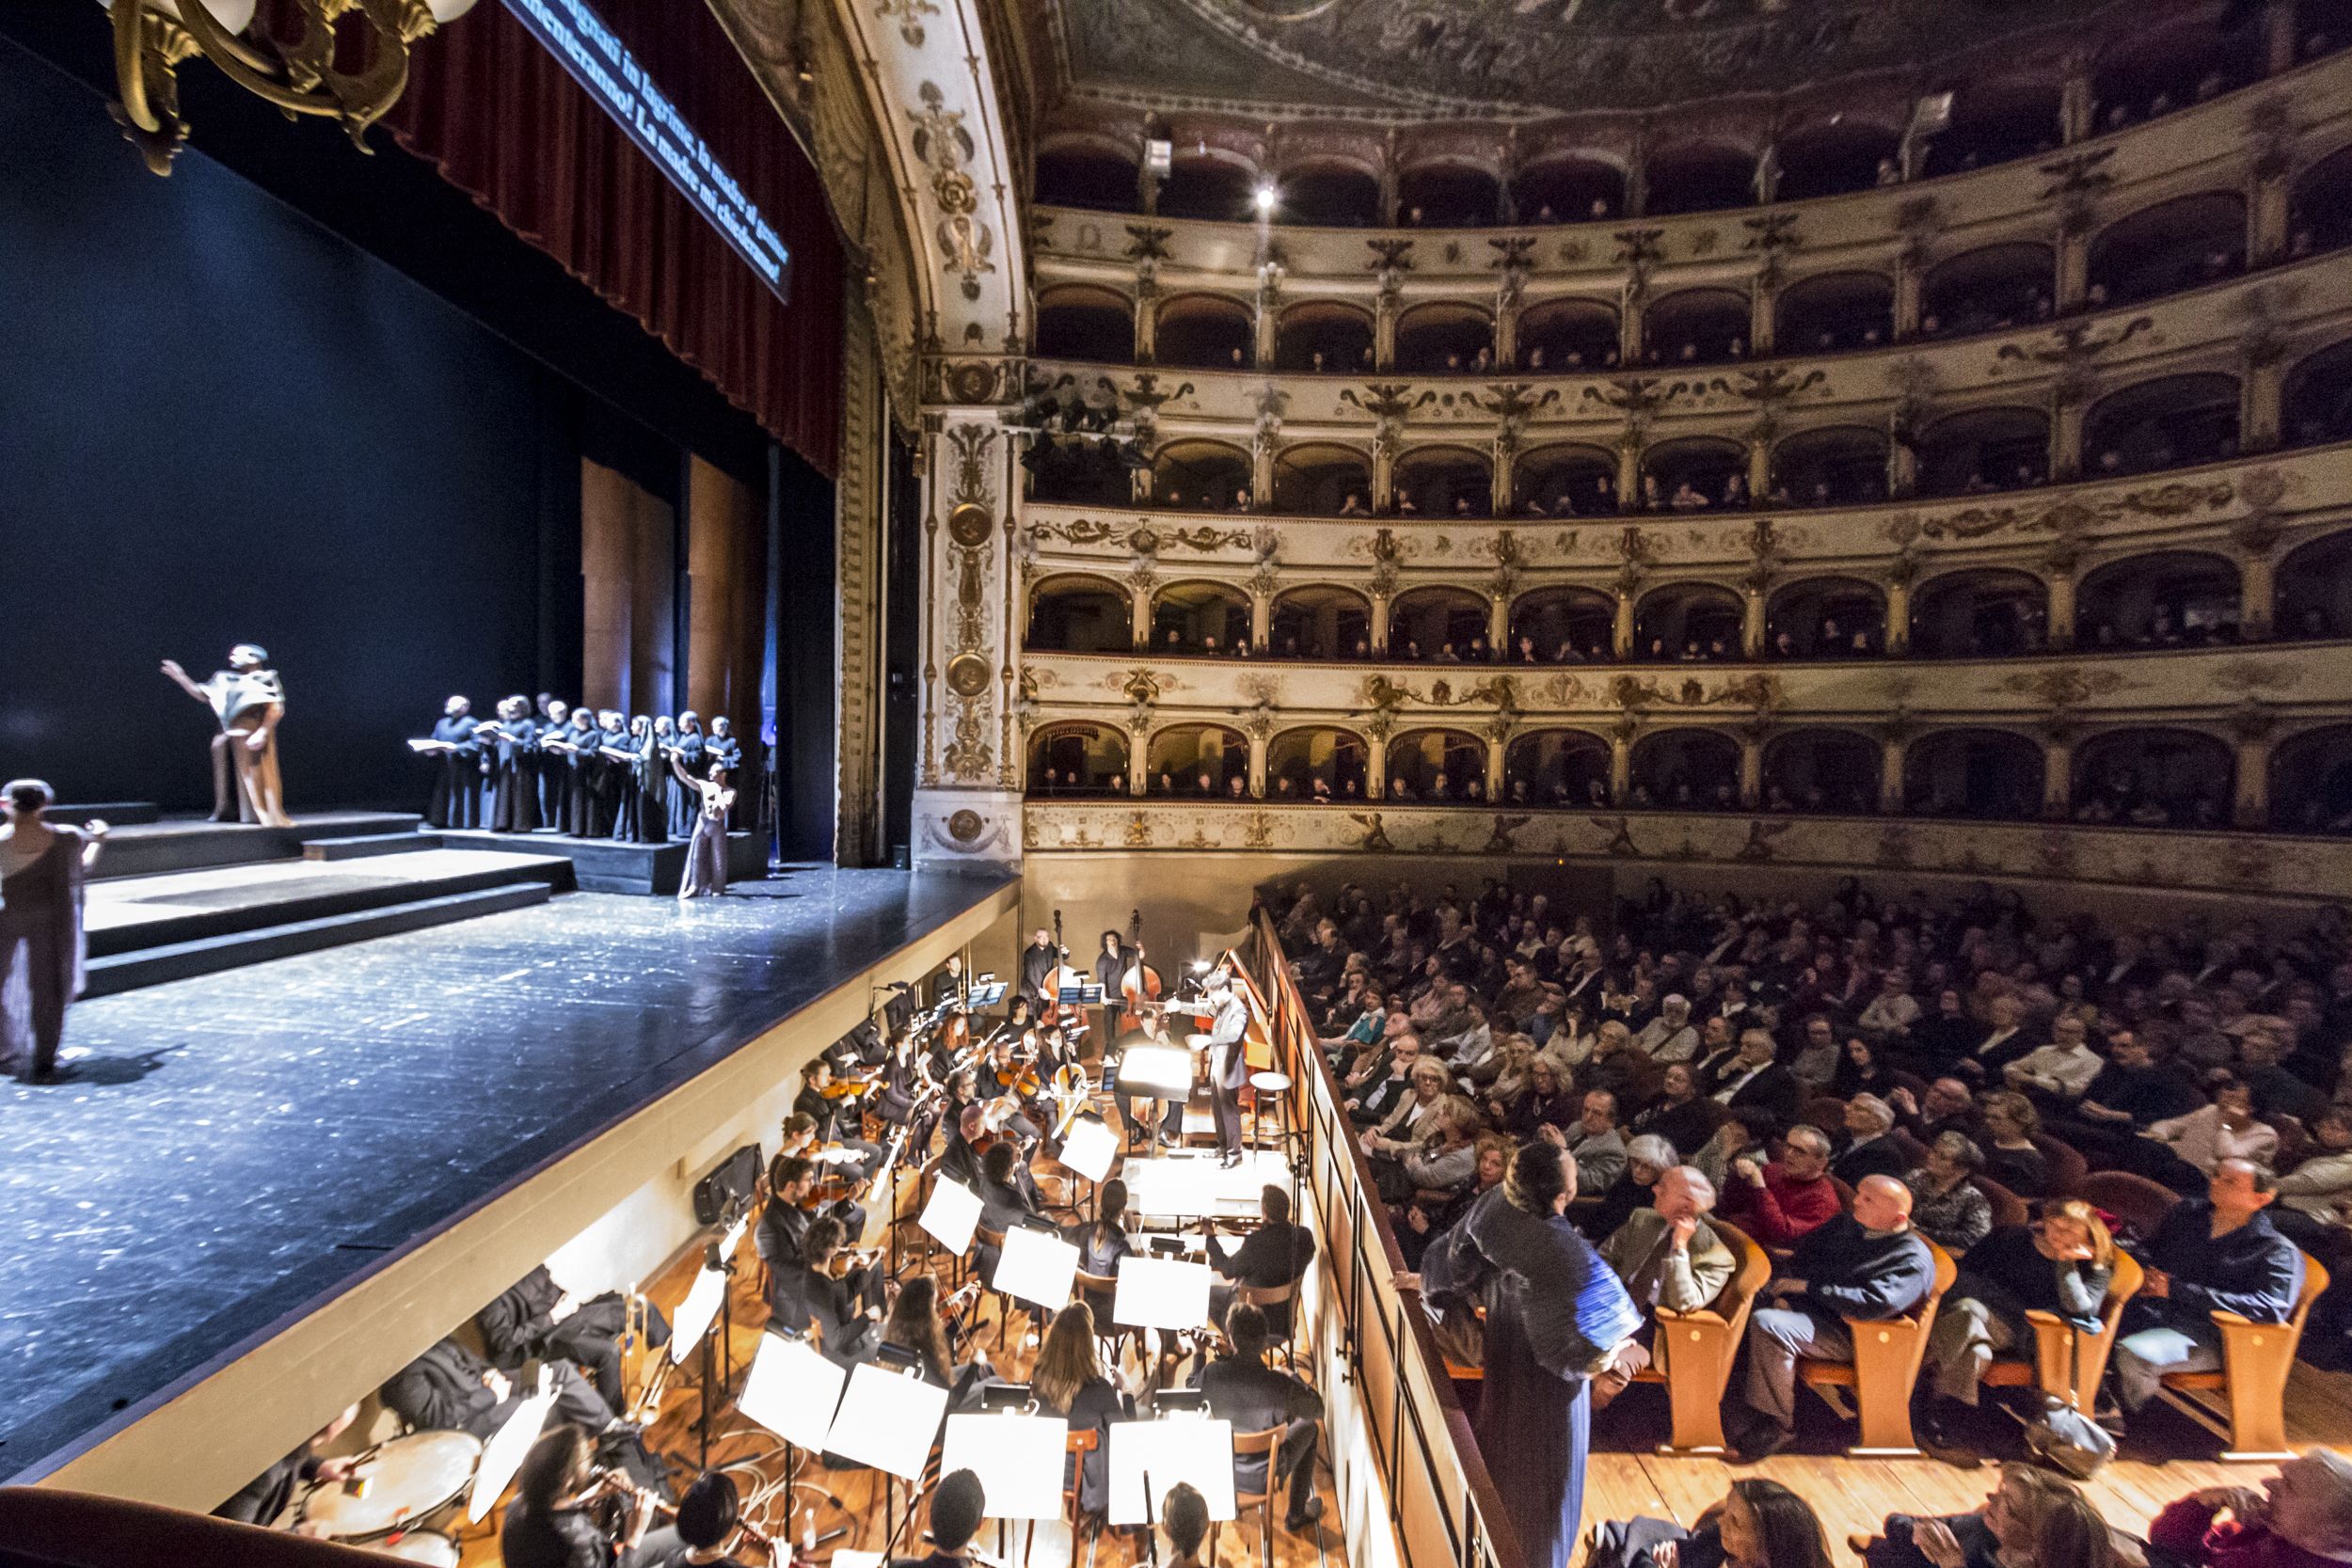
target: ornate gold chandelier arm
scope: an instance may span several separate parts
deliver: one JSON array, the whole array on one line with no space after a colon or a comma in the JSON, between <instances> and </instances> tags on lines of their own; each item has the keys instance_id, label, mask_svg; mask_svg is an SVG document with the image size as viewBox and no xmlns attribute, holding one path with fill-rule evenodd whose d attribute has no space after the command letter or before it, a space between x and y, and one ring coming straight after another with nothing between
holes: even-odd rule
<instances>
[{"instance_id":1,"label":"ornate gold chandelier arm","mask_svg":"<svg viewBox=\"0 0 2352 1568\"><path fill-rule=\"evenodd\" d=\"M165 129L149 103L145 69L147 17L144 0L119 0L110 8L120 116L128 129L151 135L161 133Z\"/></svg>"},{"instance_id":2,"label":"ornate gold chandelier arm","mask_svg":"<svg viewBox=\"0 0 2352 1568\"><path fill-rule=\"evenodd\" d=\"M367 68L357 75L337 71L325 63L334 49L331 24L321 10L322 0L304 0L305 38L284 67L295 83L281 80L272 66L219 25L199 0L191 0L182 8L190 33L203 55L239 86L289 113L339 118L364 150L363 132L394 104L405 89L409 57L399 0L361 0L360 8L373 31Z\"/></svg>"}]
</instances>

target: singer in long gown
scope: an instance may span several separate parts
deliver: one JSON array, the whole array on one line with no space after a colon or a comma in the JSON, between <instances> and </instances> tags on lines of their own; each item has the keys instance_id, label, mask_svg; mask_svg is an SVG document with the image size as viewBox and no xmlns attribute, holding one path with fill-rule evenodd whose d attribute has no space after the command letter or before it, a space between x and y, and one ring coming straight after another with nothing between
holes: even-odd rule
<instances>
[{"instance_id":1,"label":"singer in long gown","mask_svg":"<svg viewBox=\"0 0 2352 1568\"><path fill-rule=\"evenodd\" d=\"M675 756L670 763L683 789L697 804L678 895L681 901L725 894L727 877L725 820L735 797L724 768L714 768L707 779L695 779Z\"/></svg>"},{"instance_id":2,"label":"singer in long gown","mask_svg":"<svg viewBox=\"0 0 2352 1568\"><path fill-rule=\"evenodd\" d=\"M8 784L0 798L8 824L0 833L0 1070L15 1069L33 1084L53 1081L67 1009L83 990L86 950L81 904L84 874L97 854L106 828L99 822L87 831L46 824L42 818L55 795L44 782L21 779Z\"/></svg>"},{"instance_id":3,"label":"singer in long gown","mask_svg":"<svg viewBox=\"0 0 2352 1568\"><path fill-rule=\"evenodd\" d=\"M1461 1222L1429 1246L1420 1277L1424 1297L1440 1305L1485 1305L1484 1375L1474 1433L1500 1493L1523 1562L1541 1568L1565 1568L1579 1542L1589 1435L1591 1377L1641 1325L1641 1316L1620 1281L1565 1217L1565 1201L1574 1195L1573 1164L1549 1144L1531 1143L1517 1151L1505 1181L1478 1198Z\"/></svg>"}]
</instances>

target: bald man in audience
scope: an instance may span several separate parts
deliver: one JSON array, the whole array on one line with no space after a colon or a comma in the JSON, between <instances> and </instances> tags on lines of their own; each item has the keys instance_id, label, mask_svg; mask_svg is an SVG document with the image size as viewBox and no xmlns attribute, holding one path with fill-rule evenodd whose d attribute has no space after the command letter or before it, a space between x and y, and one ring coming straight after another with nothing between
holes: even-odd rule
<instances>
[{"instance_id":1,"label":"bald man in audience","mask_svg":"<svg viewBox=\"0 0 2352 1568\"><path fill-rule=\"evenodd\" d=\"M1847 1362L1854 1352L1847 1321L1889 1321L1915 1308L1933 1288L1934 1265L1931 1251L1911 1227L1911 1193L1899 1180L1873 1175L1858 1186L1851 1213L1838 1215L1805 1237L1761 1294L1747 1331L1748 1370L1744 1397L1749 1418L1733 1437L1740 1462L1756 1463L1787 1448L1793 1438L1796 1366L1801 1358Z\"/></svg>"},{"instance_id":2,"label":"bald man in audience","mask_svg":"<svg viewBox=\"0 0 2352 1568\"><path fill-rule=\"evenodd\" d=\"M1705 1220L1717 1199L1714 1187L1703 1172L1687 1164L1666 1168L1652 1188L1652 1206L1636 1210L1603 1243L1599 1255L1619 1276L1646 1322L1638 1337L1616 1349L1608 1367L1592 1380L1593 1408L1605 1408L1652 1359L1649 1346L1656 1330L1655 1310L1688 1312L1704 1309L1715 1302L1733 1277L1738 1259Z\"/></svg>"}]
</instances>

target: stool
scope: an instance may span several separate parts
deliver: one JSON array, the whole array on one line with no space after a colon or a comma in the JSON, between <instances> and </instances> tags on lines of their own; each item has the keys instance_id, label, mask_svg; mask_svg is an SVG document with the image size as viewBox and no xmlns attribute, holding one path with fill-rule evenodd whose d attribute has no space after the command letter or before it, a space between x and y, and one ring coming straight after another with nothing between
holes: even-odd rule
<instances>
[{"instance_id":1,"label":"stool","mask_svg":"<svg viewBox=\"0 0 2352 1568\"><path fill-rule=\"evenodd\" d=\"M1293 1085L1293 1080L1287 1075L1277 1071L1263 1070L1251 1073L1248 1083L1255 1093L1251 1146L1254 1153L1257 1148L1257 1133L1262 1130L1264 1098L1274 1096L1278 1113L1278 1142L1287 1157L1289 1133L1287 1124L1287 1094Z\"/></svg>"}]
</instances>

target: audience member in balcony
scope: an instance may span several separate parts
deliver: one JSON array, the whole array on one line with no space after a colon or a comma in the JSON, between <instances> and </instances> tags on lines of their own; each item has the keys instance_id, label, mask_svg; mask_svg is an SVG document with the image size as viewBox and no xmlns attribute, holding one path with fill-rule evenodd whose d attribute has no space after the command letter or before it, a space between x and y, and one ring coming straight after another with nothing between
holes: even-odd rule
<instances>
[{"instance_id":1,"label":"audience member in balcony","mask_svg":"<svg viewBox=\"0 0 2352 1568\"><path fill-rule=\"evenodd\" d=\"M1657 511L1661 509L1663 502L1663 493L1655 473L1645 473L1642 478L1640 496L1640 509L1644 511Z\"/></svg>"},{"instance_id":2,"label":"audience member in balcony","mask_svg":"<svg viewBox=\"0 0 2352 1568\"><path fill-rule=\"evenodd\" d=\"M1735 471L1725 481L1722 503L1727 509L1744 509L1750 505L1751 498L1744 475Z\"/></svg>"},{"instance_id":3,"label":"audience member in balcony","mask_svg":"<svg viewBox=\"0 0 2352 1568\"><path fill-rule=\"evenodd\" d=\"M1688 477L1679 481L1668 502L1671 509L1677 511L1692 511L1705 509L1710 504L1707 497L1693 487Z\"/></svg>"},{"instance_id":4,"label":"audience member in balcony","mask_svg":"<svg viewBox=\"0 0 2352 1568\"><path fill-rule=\"evenodd\" d=\"M1359 492L1350 490L1344 497L1338 515L1344 516L1355 516L1368 515L1368 510Z\"/></svg>"},{"instance_id":5,"label":"audience member in balcony","mask_svg":"<svg viewBox=\"0 0 2352 1568\"><path fill-rule=\"evenodd\" d=\"M1902 1181L1914 1196L1913 1220L1921 1232L1949 1251L1964 1251L1991 1231L1993 1219L1989 1199L1970 1180L1984 1166L1984 1153L1976 1142L1957 1131L1940 1134L1929 1144L1925 1164L1904 1174Z\"/></svg>"},{"instance_id":6,"label":"audience member in balcony","mask_svg":"<svg viewBox=\"0 0 2352 1568\"><path fill-rule=\"evenodd\" d=\"M1402 515L1413 515L1418 514L1419 508L1410 493L1399 487L1395 492L1393 499L1393 511Z\"/></svg>"},{"instance_id":7,"label":"audience member in balcony","mask_svg":"<svg viewBox=\"0 0 2352 1568\"><path fill-rule=\"evenodd\" d=\"M1934 1266L1929 1248L1914 1231L1911 1193L1902 1183L1874 1176L1857 1190L1853 1213L1836 1216L1803 1238L1783 1272L1765 1288L1764 1301L1751 1316L1747 1338L1749 1365L1744 1399L1751 1417L1735 1439L1741 1459L1753 1462L1782 1450L1793 1440L1796 1363L1802 1357L1848 1360L1854 1350L1848 1321L1884 1321L1915 1309L1932 1288Z\"/></svg>"},{"instance_id":8,"label":"audience member in balcony","mask_svg":"<svg viewBox=\"0 0 2352 1568\"><path fill-rule=\"evenodd\" d=\"M2284 1323L2303 1285L2302 1255L2274 1227L2265 1211L2276 1196L2271 1177L2249 1161L2229 1157L2217 1164L2202 1197L2187 1197L2169 1211L2147 1249L2148 1267L2141 1290L2126 1308L2112 1358L2122 1407L2135 1413L2153 1398L2164 1374L2213 1369L2221 1366L2220 1336L2210 1316L2215 1309L2233 1311L2257 1323Z\"/></svg>"}]
</instances>

